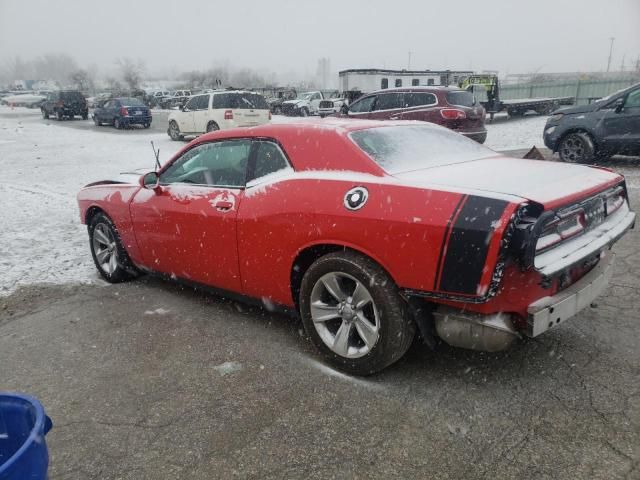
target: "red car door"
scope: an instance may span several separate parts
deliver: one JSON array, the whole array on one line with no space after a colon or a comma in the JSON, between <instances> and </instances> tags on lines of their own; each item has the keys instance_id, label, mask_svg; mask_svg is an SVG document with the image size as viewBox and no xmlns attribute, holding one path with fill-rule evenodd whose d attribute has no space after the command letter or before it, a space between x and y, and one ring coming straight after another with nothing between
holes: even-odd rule
<instances>
[{"instance_id":1,"label":"red car door","mask_svg":"<svg viewBox=\"0 0 640 480\"><path fill-rule=\"evenodd\" d=\"M236 219L239 206L243 196L248 158L251 145L251 140L228 140L201 144L185 152L160 174L160 186L156 189L141 189L129 205L136 239L146 265L150 269L177 277L236 292L241 291L237 250Z\"/></svg>"}]
</instances>

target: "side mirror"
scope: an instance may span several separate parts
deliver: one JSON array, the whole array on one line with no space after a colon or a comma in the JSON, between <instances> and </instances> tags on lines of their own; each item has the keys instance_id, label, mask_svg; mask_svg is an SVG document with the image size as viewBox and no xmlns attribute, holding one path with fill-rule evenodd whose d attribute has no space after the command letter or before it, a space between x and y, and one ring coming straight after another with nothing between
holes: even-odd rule
<instances>
[{"instance_id":1,"label":"side mirror","mask_svg":"<svg viewBox=\"0 0 640 480\"><path fill-rule=\"evenodd\" d=\"M624 106L624 99L622 98L618 98L614 103L614 108L616 113L620 113L623 110Z\"/></svg>"},{"instance_id":2,"label":"side mirror","mask_svg":"<svg viewBox=\"0 0 640 480\"><path fill-rule=\"evenodd\" d=\"M157 172L153 171L145 174L141 177L139 183L143 188L148 189L157 190L159 187L159 177Z\"/></svg>"}]
</instances>

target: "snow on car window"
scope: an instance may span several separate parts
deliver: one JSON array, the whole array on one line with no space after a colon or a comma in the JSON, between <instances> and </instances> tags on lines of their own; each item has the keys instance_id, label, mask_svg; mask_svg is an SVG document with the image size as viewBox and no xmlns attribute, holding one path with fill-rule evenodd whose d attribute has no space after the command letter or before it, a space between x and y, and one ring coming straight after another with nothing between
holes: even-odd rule
<instances>
[{"instance_id":1,"label":"snow on car window","mask_svg":"<svg viewBox=\"0 0 640 480\"><path fill-rule=\"evenodd\" d=\"M400 126L381 127L359 130L349 134L355 143L385 170L389 173L397 173L458 163L489 157L495 155L493 151L475 142L448 130L426 125L406 125Z\"/></svg>"}]
</instances>

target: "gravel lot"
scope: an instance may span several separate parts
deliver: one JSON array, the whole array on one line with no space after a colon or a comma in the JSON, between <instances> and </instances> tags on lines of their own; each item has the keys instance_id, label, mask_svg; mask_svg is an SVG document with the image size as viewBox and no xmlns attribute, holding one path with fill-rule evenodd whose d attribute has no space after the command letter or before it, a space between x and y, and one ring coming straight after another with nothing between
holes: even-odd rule
<instances>
[{"instance_id":1,"label":"gravel lot","mask_svg":"<svg viewBox=\"0 0 640 480\"><path fill-rule=\"evenodd\" d=\"M148 139L160 146L162 159L181 147L159 131L96 132L91 122L45 122L29 111L1 109L0 114L0 194L4 227L0 232L0 358L3 389L28 392L40 398L55 424L47 439L51 454L50 480L67 479L358 478L591 479L640 478L640 342L640 234L634 230L616 245L617 265L611 286L595 307L535 340L524 341L499 354L483 354L441 346L435 352L416 343L405 359L379 375L365 379L349 377L320 364L311 345L302 337L300 325L292 319L151 278L114 286L99 281L90 260L85 229L78 224L74 195L83 184L118 171L154 165ZM513 122L497 121L489 127L489 144L502 149L523 150L540 133L544 118L528 117ZM633 206L640 203L640 167L635 159L617 158L608 165L626 175Z\"/></svg>"}]
</instances>

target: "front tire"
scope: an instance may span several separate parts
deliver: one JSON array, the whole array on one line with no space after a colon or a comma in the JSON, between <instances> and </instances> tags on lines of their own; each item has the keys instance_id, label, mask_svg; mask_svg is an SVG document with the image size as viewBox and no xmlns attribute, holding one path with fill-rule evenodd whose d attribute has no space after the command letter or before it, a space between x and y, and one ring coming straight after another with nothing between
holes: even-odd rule
<instances>
[{"instance_id":1,"label":"front tire","mask_svg":"<svg viewBox=\"0 0 640 480\"><path fill-rule=\"evenodd\" d=\"M90 240L90 246L93 259L97 269L100 274L107 282L114 283L120 283L135 277L137 272L126 251L122 244L117 230L114 224L106 214L102 213L98 213L91 219L88 229Z\"/></svg>"},{"instance_id":2,"label":"front tire","mask_svg":"<svg viewBox=\"0 0 640 480\"><path fill-rule=\"evenodd\" d=\"M354 252L345 251L328 254L316 260L306 272L302 281L299 300L301 317L307 334L328 362L337 368L352 374L367 375L380 371L398 360L406 353L415 335L415 325L409 316L407 306L390 276L377 264L370 259Z\"/></svg>"},{"instance_id":3,"label":"front tire","mask_svg":"<svg viewBox=\"0 0 640 480\"><path fill-rule=\"evenodd\" d=\"M114 120L114 127L119 130L123 128L123 126L120 120L116 117Z\"/></svg>"},{"instance_id":4,"label":"front tire","mask_svg":"<svg viewBox=\"0 0 640 480\"><path fill-rule=\"evenodd\" d=\"M300 111L300 116L303 117L307 117L309 114L309 112L307 108L306 107L302 107Z\"/></svg>"},{"instance_id":5,"label":"front tire","mask_svg":"<svg viewBox=\"0 0 640 480\"><path fill-rule=\"evenodd\" d=\"M43 109L45 108L41 109L41 111L43 119L49 119L49 115L45 109Z\"/></svg>"},{"instance_id":6,"label":"front tire","mask_svg":"<svg viewBox=\"0 0 640 480\"><path fill-rule=\"evenodd\" d=\"M207 130L206 128L207 133L219 130L219 126L214 122L210 122L207 126Z\"/></svg>"},{"instance_id":7,"label":"front tire","mask_svg":"<svg viewBox=\"0 0 640 480\"><path fill-rule=\"evenodd\" d=\"M100 126L102 125L101 121L100 121L98 116L94 114L93 121L94 119L94 123L96 126Z\"/></svg>"},{"instance_id":8,"label":"front tire","mask_svg":"<svg viewBox=\"0 0 640 480\"><path fill-rule=\"evenodd\" d=\"M169 122L168 133L168 134L173 141L178 141L182 139L184 137L180 134L180 130L178 124L174 121L173 120Z\"/></svg>"},{"instance_id":9,"label":"front tire","mask_svg":"<svg viewBox=\"0 0 640 480\"><path fill-rule=\"evenodd\" d=\"M595 147L593 141L589 135L582 132L572 133L565 136L560 142L558 150L561 160L570 163L587 163L593 161L595 153Z\"/></svg>"},{"instance_id":10,"label":"front tire","mask_svg":"<svg viewBox=\"0 0 640 480\"><path fill-rule=\"evenodd\" d=\"M58 121L62 121L63 119L63 112L59 110L56 113L56 117Z\"/></svg>"}]
</instances>

